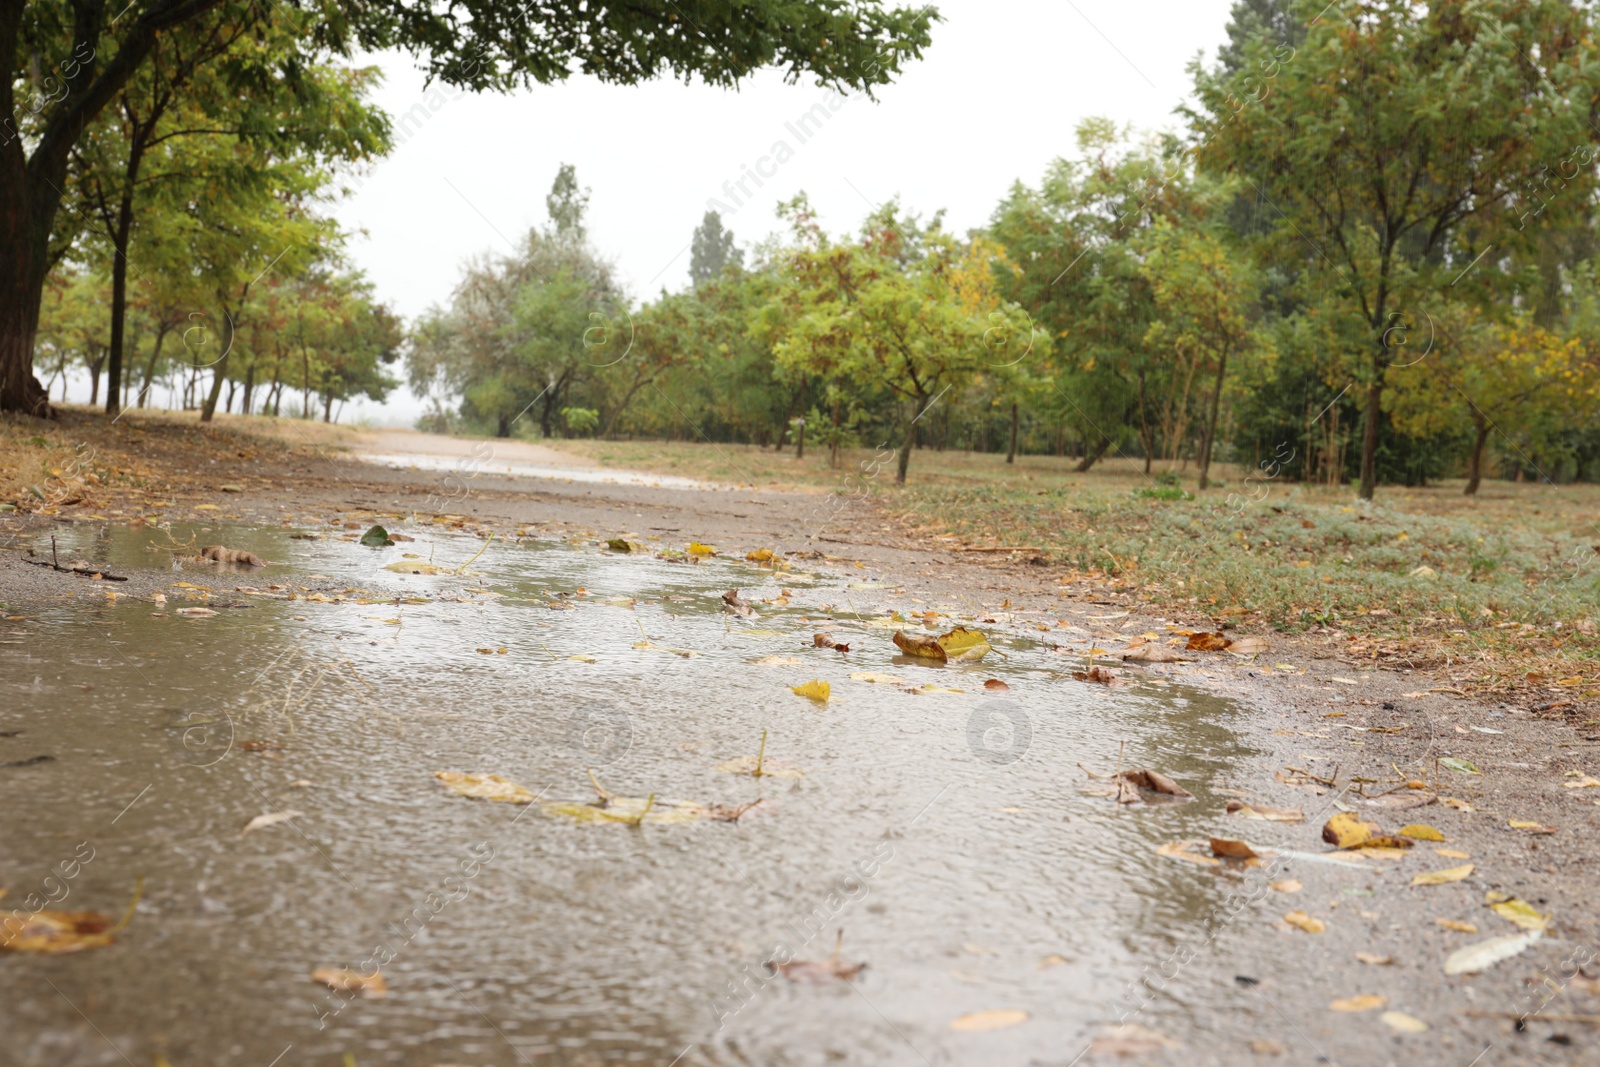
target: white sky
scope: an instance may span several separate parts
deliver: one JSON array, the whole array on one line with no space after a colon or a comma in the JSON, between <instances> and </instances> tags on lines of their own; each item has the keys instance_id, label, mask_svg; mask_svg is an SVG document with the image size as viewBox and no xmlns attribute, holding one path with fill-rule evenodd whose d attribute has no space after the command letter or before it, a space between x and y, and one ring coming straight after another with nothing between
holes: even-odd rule
<instances>
[{"instance_id":1,"label":"white sky","mask_svg":"<svg viewBox=\"0 0 1600 1067\"><path fill-rule=\"evenodd\" d=\"M375 281L378 296L409 319L448 297L464 260L481 250L505 251L528 227L546 222L544 199L561 162L574 163L581 183L592 189L587 226L593 241L615 264L635 300L687 285L688 243L712 196L731 203L723 188L785 141L793 153L762 186L723 218L743 247L780 228L773 206L804 189L830 231L854 231L868 210L892 196L923 216L947 208L947 227L959 233L984 223L1014 179L1036 183L1050 159L1074 152L1073 131L1081 118L1099 114L1146 129L1178 127L1173 110L1189 93L1188 62L1204 49L1209 63L1224 37L1231 0L936 0L942 16L925 57L874 101L854 94L803 142L786 127L829 96L812 84L787 85L770 73L759 74L738 92L664 81L633 87L604 86L585 78L504 96L431 91L406 56L377 57L387 76L376 101L390 111L406 138L335 212L347 227L365 232L351 243L352 259ZM402 386L383 407L351 405L344 418L409 424L422 407Z\"/></svg>"}]
</instances>

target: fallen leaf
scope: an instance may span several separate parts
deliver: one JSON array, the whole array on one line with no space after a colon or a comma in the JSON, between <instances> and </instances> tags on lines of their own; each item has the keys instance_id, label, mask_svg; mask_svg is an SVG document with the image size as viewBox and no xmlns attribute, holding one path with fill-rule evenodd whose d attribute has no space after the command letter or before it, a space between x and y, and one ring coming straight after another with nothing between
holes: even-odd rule
<instances>
[{"instance_id":1,"label":"fallen leaf","mask_svg":"<svg viewBox=\"0 0 1600 1067\"><path fill-rule=\"evenodd\" d=\"M1158 772L1145 769L1125 770L1112 776L1114 784L1107 788L1097 790L1090 795L1115 796L1119 803L1156 802L1161 798L1180 801L1192 799L1193 795L1170 778ZM1154 794L1156 799L1145 794Z\"/></svg>"},{"instance_id":2,"label":"fallen leaf","mask_svg":"<svg viewBox=\"0 0 1600 1067\"><path fill-rule=\"evenodd\" d=\"M1504 918L1525 930L1534 931L1543 931L1548 927L1549 915L1541 913L1525 900L1513 897L1507 899L1489 902L1491 909Z\"/></svg>"},{"instance_id":3,"label":"fallen leaf","mask_svg":"<svg viewBox=\"0 0 1600 1067\"><path fill-rule=\"evenodd\" d=\"M1395 1031L1405 1033L1421 1033L1429 1030L1428 1024L1421 1020L1405 1013L1391 1010L1380 1014L1380 1020Z\"/></svg>"},{"instance_id":4,"label":"fallen leaf","mask_svg":"<svg viewBox=\"0 0 1600 1067\"><path fill-rule=\"evenodd\" d=\"M687 546L687 551L689 555L702 558L715 556L716 552L715 547L698 542L692 542Z\"/></svg>"},{"instance_id":5,"label":"fallen leaf","mask_svg":"<svg viewBox=\"0 0 1600 1067\"><path fill-rule=\"evenodd\" d=\"M1387 996L1372 994L1363 994L1345 998L1335 999L1329 1004L1330 1010L1342 1012L1365 1012L1379 1008L1387 1004Z\"/></svg>"},{"instance_id":6,"label":"fallen leaf","mask_svg":"<svg viewBox=\"0 0 1600 1067\"><path fill-rule=\"evenodd\" d=\"M1463 774L1480 775L1481 773L1477 767L1468 761L1454 757L1443 757L1438 761L1440 765Z\"/></svg>"},{"instance_id":7,"label":"fallen leaf","mask_svg":"<svg viewBox=\"0 0 1600 1067\"><path fill-rule=\"evenodd\" d=\"M295 810L266 813L257 816L250 820L240 832L241 837L254 830L266 827L298 817L303 816L303 812Z\"/></svg>"},{"instance_id":8,"label":"fallen leaf","mask_svg":"<svg viewBox=\"0 0 1600 1067\"><path fill-rule=\"evenodd\" d=\"M1225 651L1242 656L1254 656L1269 650L1272 646L1265 638L1258 636L1249 636L1231 640Z\"/></svg>"},{"instance_id":9,"label":"fallen leaf","mask_svg":"<svg viewBox=\"0 0 1600 1067\"><path fill-rule=\"evenodd\" d=\"M984 689L994 691L1006 691L1011 688L1007 683L999 679L991 678L984 681Z\"/></svg>"},{"instance_id":10,"label":"fallen leaf","mask_svg":"<svg viewBox=\"0 0 1600 1067\"><path fill-rule=\"evenodd\" d=\"M974 662L983 658L991 649L986 635L980 631L966 628L956 628L938 637L937 642L944 651L949 662Z\"/></svg>"},{"instance_id":11,"label":"fallen leaf","mask_svg":"<svg viewBox=\"0 0 1600 1067\"><path fill-rule=\"evenodd\" d=\"M1212 853L1219 857L1234 859L1251 859L1260 857L1247 843L1239 840L1211 837L1209 841Z\"/></svg>"},{"instance_id":12,"label":"fallen leaf","mask_svg":"<svg viewBox=\"0 0 1600 1067\"><path fill-rule=\"evenodd\" d=\"M1325 923L1308 915L1305 911L1297 909L1288 913L1283 916L1284 921L1310 934L1322 934L1326 929Z\"/></svg>"},{"instance_id":13,"label":"fallen leaf","mask_svg":"<svg viewBox=\"0 0 1600 1067\"><path fill-rule=\"evenodd\" d=\"M219 613L213 609L202 607L187 607L176 609L176 614L191 617L208 617L217 615Z\"/></svg>"},{"instance_id":14,"label":"fallen leaf","mask_svg":"<svg viewBox=\"0 0 1600 1067\"><path fill-rule=\"evenodd\" d=\"M1112 671L1099 666L1095 666L1086 671L1072 671L1072 677L1077 680L1098 684L1111 685L1114 681L1116 676Z\"/></svg>"},{"instance_id":15,"label":"fallen leaf","mask_svg":"<svg viewBox=\"0 0 1600 1067\"><path fill-rule=\"evenodd\" d=\"M1325 825L1321 833L1322 840L1341 849L1358 848L1379 834L1380 829L1376 823L1363 821L1357 813L1341 812L1332 817Z\"/></svg>"},{"instance_id":16,"label":"fallen leaf","mask_svg":"<svg viewBox=\"0 0 1600 1067\"><path fill-rule=\"evenodd\" d=\"M1156 663L1190 662L1188 658L1163 645L1155 643L1148 643L1121 654L1123 662Z\"/></svg>"},{"instance_id":17,"label":"fallen leaf","mask_svg":"<svg viewBox=\"0 0 1600 1067\"><path fill-rule=\"evenodd\" d=\"M1208 842L1193 840L1178 840L1161 845L1155 850L1159 855L1203 866L1221 866L1221 861L1198 850L1208 847Z\"/></svg>"},{"instance_id":18,"label":"fallen leaf","mask_svg":"<svg viewBox=\"0 0 1600 1067\"><path fill-rule=\"evenodd\" d=\"M775 555L772 549L766 548L760 548L746 554L746 560L753 562L770 562L774 560Z\"/></svg>"},{"instance_id":19,"label":"fallen leaf","mask_svg":"<svg viewBox=\"0 0 1600 1067\"><path fill-rule=\"evenodd\" d=\"M258 567L262 567L266 565L260 557L253 553L242 550L230 549L220 545L213 545L201 548L201 557L212 562L235 564L241 564Z\"/></svg>"},{"instance_id":20,"label":"fallen leaf","mask_svg":"<svg viewBox=\"0 0 1600 1067\"><path fill-rule=\"evenodd\" d=\"M1477 926L1469 922L1439 918L1434 921L1439 926L1457 932L1467 934L1473 934L1478 932Z\"/></svg>"},{"instance_id":21,"label":"fallen leaf","mask_svg":"<svg viewBox=\"0 0 1600 1067\"><path fill-rule=\"evenodd\" d=\"M1231 642L1223 633L1198 632L1190 636L1185 647L1187 651L1219 651L1227 649Z\"/></svg>"},{"instance_id":22,"label":"fallen leaf","mask_svg":"<svg viewBox=\"0 0 1600 1067\"><path fill-rule=\"evenodd\" d=\"M1299 892L1303 889L1303 885L1298 879L1284 879L1270 883L1268 887L1278 892L1289 893Z\"/></svg>"},{"instance_id":23,"label":"fallen leaf","mask_svg":"<svg viewBox=\"0 0 1600 1067\"><path fill-rule=\"evenodd\" d=\"M370 547L386 547L395 543L385 528L380 525L372 525L359 539L360 544Z\"/></svg>"},{"instance_id":24,"label":"fallen leaf","mask_svg":"<svg viewBox=\"0 0 1600 1067\"><path fill-rule=\"evenodd\" d=\"M1256 1039L1251 1042L1250 1047L1253 1052L1259 1055L1286 1055L1290 1048L1284 1043L1275 1039ZM1302 561L1308 564L1310 561Z\"/></svg>"},{"instance_id":25,"label":"fallen leaf","mask_svg":"<svg viewBox=\"0 0 1600 1067\"><path fill-rule=\"evenodd\" d=\"M875 672L851 672L850 679L880 684L901 685L909 684L906 679L891 675Z\"/></svg>"},{"instance_id":26,"label":"fallen leaf","mask_svg":"<svg viewBox=\"0 0 1600 1067\"><path fill-rule=\"evenodd\" d=\"M797 665L803 662L800 658L789 656L778 656L775 655L763 657L752 662L756 665L771 666L784 666Z\"/></svg>"},{"instance_id":27,"label":"fallen leaf","mask_svg":"<svg viewBox=\"0 0 1600 1067\"><path fill-rule=\"evenodd\" d=\"M725 611L738 616L747 618L755 616L754 608L747 602L741 599L737 590L731 590L721 595Z\"/></svg>"},{"instance_id":28,"label":"fallen leaf","mask_svg":"<svg viewBox=\"0 0 1600 1067\"><path fill-rule=\"evenodd\" d=\"M1416 874L1410 884L1414 886L1425 886L1438 885L1461 881L1470 876L1475 867L1472 863L1455 867Z\"/></svg>"},{"instance_id":29,"label":"fallen leaf","mask_svg":"<svg viewBox=\"0 0 1600 1067\"><path fill-rule=\"evenodd\" d=\"M1362 951L1354 953L1354 956L1358 961L1368 965L1393 965L1394 961L1393 957L1388 955L1383 955Z\"/></svg>"},{"instance_id":30,"label":"fallen leaf","mask_svg":"<svg viewBox=\"0 0 1600 1067\"><path fill-rule=\"evenodd\" d=\"M435 773L435 777L441 781L447 789L463 797L519 804L530 804L536 799L535 795L517 783L497 775L442 771Z\"/></svg>"},{"instance_id":31,"label":"fallen leaf","mask_svg":"<svg viewBox=\"0 0 1600 1067\"><path fill-rule=\"evenodd\" d=\"M792 686L791 691L798 695L820 703L826 704L830 701L831 688L828 682L815 679L797 686Z\"/></svg>"},{"instance_id":32,"label":"fallen leaf","mask_svg":"<svg viewBox=\"0 0 1600 1067\"><path fill-rule=\"evenodd\" d=\"M1439 855L1446 858L1461 859L1467 859L1471 857L1469 853L1451 849L1444 849L1434 849L1435 854Z\"/></svg>"},{"instance_id":33,"label":"fallen leaf","mask_svg":"<svg viewBox=\"0 0 1600 1067\"><path fill-rule=\"evenodd\" d=\"M1440 803L1459 811L1466 812L1473 812L1476 810L1469 802L1452 797L1444 797L1440 799Z\"/></svg>"},{"instance_id":34,"label":"fallen leaf","mask_svg":"<svg viewBox=\"0 0 1600 1067\"><path fill-rule=\"evenodd\" d=\"M1029 1012L1018 1009L996 1009L992 1010L965 1013L950 1022L949 1029L961 1032L985 1032L1014 1026L1028 1020L1030 1016Z\"/></svg>"},{"instance_id":35,"label":"fallen leaf","mask_svg":"<svg viewBox=\"0 0 1600 1067\"><path fill-rule=\"evenodd\" d=\"M1413 824L1402 828L1398 832L1399 836L1419 840L1442 842L1446 840L1442 833L1435 828L1425 824Z\"/></svg>"},{"instance_id":36,"label":"fallen leaf","mask_svg":"<svg viewBox=\"0 0 1600 1067\"><path fill-rule=\"evenodd\" d=\"M422 560L403 560L386 565L383 569L398 573L424 575L437 575L447 573L447 568Z\"/></svg>"},{"instance_id":37,"label":"fallen leaf","mask_svg":"<svg viewBox=\"0 0 1600 1067\"><path fill-rule=\"evenodd\" d=\"M1555 827L1544 825L1536 821L1511 819L1507 821L1509 827L1533 835L1548 835L1558 832Z\"/></svg>"},{"instance_id":38,"label":"fallen leaf","mask_svg":"<svg viewBox=\"0 0 1600 1067\"><path fill-rule=\"evenodd\" d=\"M314 970L311 974L312 979L339 991L360 991L371 997L382 997L387 995L388 986L380 971L375 971L370 975L362 975L358 971L329 967L322 967Z\"/></svg>"},{"instance_id":39,"label":"fallen leaf","mask_svg":"<svg viewBox=\"0 0 1600 1067\"><path fill-rule=\"evenodd\" d=\"M1445 961L1444 972L1447 976L1481 972L1496 963L1519 954L1542 937L1542 931L1535 930L1523 934L1497 937L1462 948L1451 954Z\"/></svg>"},{"instance_id":40,"label":"fallen leaf","mask_svg":"<svg viewBox=\"0 0 1600 1067\"><path fill-rule=\"evenodd\" d=\"M1178 1043L1153 1029L1134 1023L1124 1023L1093 1039L1089 1051L1094 1054L1128 1056L1149 1054L1183 1047Z\"/></svg>"},{"instance_id":41,"label":"fallen leaf","mask_svg":"<svg viewBox=\"0 0 1600 1067\"><path fill-rule=\"evenodd\" d=\"M1303 813L1301 809L1281 809L1235 800L1229 802L1226 809L1228 813L1247 818L1286 823L1297 823L1303 821Z\"/></svg>"},{"instance_id":42,"label":"fallen leaf","mask_svg":"<svg viewBox=\"0 0 1600 1067\"><path fill-rule=\"evenodd\" d=\"M822 632L813 634L814 647L831 649L843 653L848 653L850 648L849 644L836 642L830 633Z\"/></svg>"},{"instance_id":43,"label":"fallen leaf","mask_svg":"<svg viewBox=\"0 0 1600 1067\"><path fill-rule=\"evenodd\" d=\"M589 654L574 654L565 658L569 661L573 661L587 663L593 663L597 662L597 658Z\"/></svg>"},{"instance_id":44,"label":"fallen leaf","mask_svg":"<svg viewBox=\"0 0 1600 1067\"><path fill-rule=\"evenodd\" d=\"M116 934L130 922L142 894L142 881L135 891L134 897L120 922L113 926L110 918L102 913L86 910L73 912L42 910L33 912L13 911L0 918L0 952L21 952L39 954L66 954L114 944Z\"/></svg>"},{"instance_id":45,"label":"fallen leaf","mask_svg":"<svg viewBox=\"0 0 1600 1067\"><path fill-rule=\"evenodd\" d=\"M767 967L791 981L801 984L827 984L837 981L848 981L858 975L867 965L863 962L850 964L842 961L841 954L843 929L838 932L833 952L827 959L820 961L807 961L799 960L780 963L767 962Z\"/></svg>"}]
</instances>

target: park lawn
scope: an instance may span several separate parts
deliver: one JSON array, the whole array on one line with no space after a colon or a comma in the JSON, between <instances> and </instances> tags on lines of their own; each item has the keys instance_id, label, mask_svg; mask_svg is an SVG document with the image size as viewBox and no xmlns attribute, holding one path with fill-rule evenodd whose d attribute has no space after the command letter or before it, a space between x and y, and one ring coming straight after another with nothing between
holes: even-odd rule
<instances>
[{"instance_id":1,"label":"park lawn","mask_svg":"<svg viewBox=\"0 0 1600 1067\"><path fill-rule=\"evenodd\" d=\"M1553 486L1486 480L1476 497L1466 497L1459 479L1420 488L1383 486L1370 506L1358 501L1353 487L1309 486L1222 466L1223 486L1197 494L1193 471L1178 471L1179 489L1159 483L1134 462L1116 460L1079 474L1070 459L1026 455L1010 466L1001 455L919 450L912 457L908 485L894 485L892 456L874 471L874 452L853 449L832 469L825 449L804 458L749 446L687 443L567 441L555 445L608 465L765 486L817 487L867 494L930 548L1013 546L1084 575L1118 582L1155 607L1211 614L1239 625L1290 633L1340 631L1354 638L1354 650L1392 662L1478 661L1504 670L1574 671L1593 687L1600 662L1600 485Z\"/></svg>"}]
</instances>

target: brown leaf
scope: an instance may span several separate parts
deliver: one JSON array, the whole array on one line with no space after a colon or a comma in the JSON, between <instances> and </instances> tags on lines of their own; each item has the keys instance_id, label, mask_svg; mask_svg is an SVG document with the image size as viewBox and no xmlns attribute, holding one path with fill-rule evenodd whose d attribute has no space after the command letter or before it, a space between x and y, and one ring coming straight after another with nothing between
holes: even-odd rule
<instances>
[{"instance_id":1,"label":"brown leaf","mask_svg":"<svg viewBox=\"0 0 1600 1067\"><path fill-rule=\"evenodd\" d=\"M991 678L984 681L984 688L988 690L997 691L1005 691L1010 689L1009 685L1005 682L999 679Z\"/></svg>"},{"instance_id":2,"label":"brown leaf","mask_svg":"<svg viewBox=\"0 0 1600 1067\"><path fill-rule=\"evenodd\" d=\"M806 961L800 960L781 962L768 961L767 966L773 971L798 984L828 984L835 981L848 981L858 975L866 966L866 962L846 963L840 958L843 932L841 928L837 935L834 951L827 959L819 961Z\"/></svg>"},{"instance_id":3,"label":"brown leaf","mask_svg":"<svg viewBox=\"0 0 1600 1067\"><path fill-rule=\"evenodd\" d=\"M1222 633L1214 633L1200 632L1190 636L1186 645L1186 650L1193 651L1219 651L1226 650L1232 642Z\"/></svg>"},{"instance_id":4,"label":"brown leaf","mask_svg":"<svg viewBox=\"0 0 1600 1067\"><path fill-rule=\"evenodd\" d=\"M262 567L266 565L262 559L253 553L242 550L230 549L220 545L213 545L201 548L201 558L211 562L233 564L242 564L257 567Z\"/></svg>"},{"instance_id":5,"label":"brown leaf","mask_svg":"<svg viewBox=\"0 0 1600 1067\"><path fill-rule=\"evenodd\" d=\"M1384 1006L1387 1002L1387 996L1372 994L1364 994L1350 997L1337 999L1331 1002L1329 1006L1331 1010L1343 1012L1363 1012L1377 1009Z\"/></svg>"},{"instance_id":6,"label":"brown leaf","mask_svg":"<svg viewBox=\"0 0 1600 1067\"><path fill-rule=\"evenodd\" d=\"M814 633L814 647L832 649L842 653L847 653L850 648L849 644L836 642L830 633L824 632Z\"/></svg>"},{"instance_id":7,"label":"brown leaf","mask_svg":"<svg viewBox=\"0 0 1600 1067\"><path fill-rule=\"evenodd\" d=\"M1196 840L1178 840L1163 844L1156 849L1158 855L1202 866L1219 867L1222 861L1199 850L1206 846L1207 842Z\"/></svg>"},{"instance_id":8,"label":"brown leaf","mask_svg":"<svg viewBox=\"0 0 1600 1067\"><path fill-rule=\"evenodd\" d=\"M382 997L387 995L388 989L387 984L380 971L375 971L370 975L365 975L353 970L330 967L320 967L311 972L311 978L339 991L360 991L371 997Z\"/></svg>"},{"instance_id":9,"label":"brown leaf","mask_svg":"<svg viewBox=\"0 0 1600 1067\"><path fill-rule=\"evenodd\" d=\"M1326 929L1326 925L1321 921L1310 916L1302 910L1297 909L1288 913L1283 917L1285 921L1309 934L1322 934Z\"/></svg>"},{"instance_id":10,"label":"brown leaf","mask_svg":"<svg viewBox=\"0 0 1600 1067\"><path fill-rule=\"evenodd\" d=\"M948 660L945 650L939 645L937 638L924 635L910 635L898 629L892 638L895 645L909 656L943 662Z\"/></svg>"},{"instance_id":11,"label":"brown leaf","mask_svg":"<svg viewBox=\"0 0 1600 1067\"><path fill-rule=\"evenodd\" d=\"M1102 667L1095 666L1086 671L1075 671L1071 674L1076 680L1108 685L1112 684L1116 676L1112 671Z\"/></svg>"},{"instance_id":12,"label":"brown leaf","mask_svg":"<svg viewBox=\"0 0 1600 1067\"><path fill-rule=\"evenodd\" d=\"M724 605L724 611L745 618L754 617L755 613L753 607L746 601L740 598L737 590L731 590L721 595Z\"/></svg>"},{"instance_id":13,"label":"brown leaf","mask_svg":"<svg viewBox=\"0 0 1600 1067\"><path fill-rule=\"evenodd\" d=\"M68 912L44 910L31 913L16 911L0 919L0 951L52 954L70 953L113 944L112 920L104 914L93 911Z\"/></svg>"},{"instance_id":14,"label":"brown leaf","mask_svg":"<svg viewBox=\"0 0 1600 1067\"><path fill-rule=\"evenodd\" d=\"M1213 854L1219 857L1234 859L1248 859L1259 858L1259 854L1254 851L1248 844L1240 840L1212 837L1209 842Z\"/></svg>"},{"instance_id":15,"label":"brown leaf","mask_svg":"<svg viewBox=\"0 0 1600 1067\"><path fill-rule=\"evenodd\" d=\"M1115 794L1119 803L1178 801L1192 799L1193 795L1167 776L1151 770L1134 769L1120 772L1115 778Z\"/></svg>"}]
</instances>

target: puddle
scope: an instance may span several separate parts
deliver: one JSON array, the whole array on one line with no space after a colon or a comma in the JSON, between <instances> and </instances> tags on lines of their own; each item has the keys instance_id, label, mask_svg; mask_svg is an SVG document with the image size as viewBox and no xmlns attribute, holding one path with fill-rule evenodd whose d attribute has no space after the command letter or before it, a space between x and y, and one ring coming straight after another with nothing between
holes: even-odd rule
<instances>
[{"instance_id":1,"label":"puddle","mask_svg":"<svg viewBox=\"0 0 1600 1067\"><path fill-rule=\"evenodd\" d=\"M1048 675L1070 667L1015 629L987 625L999 650L978 667L928 668L894 660L889 629L862 624L882 607L912 608L904 596L824 572L812 580L718 559L694 566L550 543L492 544L464 576L402 576L381 569L407 550L457 567L484 543L454 534L378 550L264 529L230 531L228 543L286 563L240 583L306 585L315 574L373 594L364 605L221 595L217 616L188 619L141 602L47 601L28 604L0 647L0 733L0 763L48 754L51 761L0 769L0 879L14 908L31 893L64 895L55 907L120 913L142 875L144 900L116 946L63 957L0 955L8 1057L17 1064L150 1063L159 1052L175 1067L284 1064L481 1064L877 1064L1066 1062L1110 1016L1109 1001L1226 892L1226 882L1153 855L1160 842L1204 834L1223 802L1206 784L1248 753L1231 730L1229 705L1193 692L1089 686ZM433 778L441 769L504 775L549 800L592 801L586 768L616 793L756 806L737 823L581 826L532 808L458 798ZM1110 769L1125 738L1128 764L1160 767L1199 794L1195 804L1124 811L1083 795L1079 762ZM845 958L869 963L853 987L793 985L760 967L781 942L799 959L824 959L842 926ZM153 532L78 529L58 533L64 551L127 571L151 565ZM388 996L342 999L310 979L311 970L384 959ZM755 752L766 729L766 758L804 771L801 778L730 776L714 766ZM953 1033L956 1016L995 1008L1030 1012L1029 1022L990 1033ZM849 678L864 670L966 691L920 695ZM721 612L720 592L737 587L762 617L740 621ZM788 690L815 677L833 687L825 707ZM819 627L852 646L848 656L810 646ZM302 815L240 835L253 817L290 810ZM80 847L93 852L68 881L59 872ZM787 587L796 594L788 606L760 604ZM771 656L799 658L799 666L756 665Z\"/></svg>"},{"instance_id":2,"label":"puddle","mask_svg":"<svg viewBox=\"0 0 1600 1067\"><path fill-rule=\"evenodd\" d=\"M456 456L435 456L415 454L356 454L351 457L361 461L383 465L398 470L412 469L428 471L470 471L472 475L497 474L516 477L587 483L648 486L666 488L708 490L724 487L684 477L595 468L551 467L499 460L484 461Z\"/></svg>"}]
</instances>

